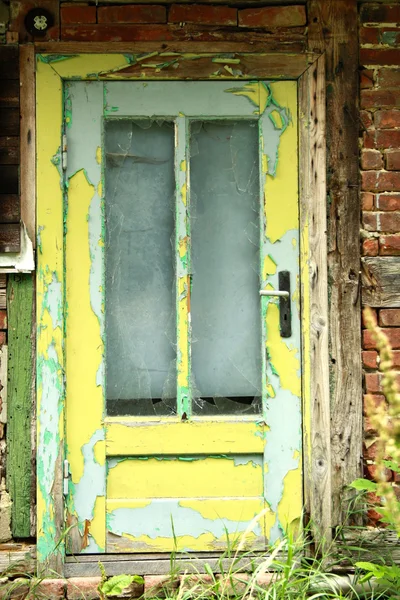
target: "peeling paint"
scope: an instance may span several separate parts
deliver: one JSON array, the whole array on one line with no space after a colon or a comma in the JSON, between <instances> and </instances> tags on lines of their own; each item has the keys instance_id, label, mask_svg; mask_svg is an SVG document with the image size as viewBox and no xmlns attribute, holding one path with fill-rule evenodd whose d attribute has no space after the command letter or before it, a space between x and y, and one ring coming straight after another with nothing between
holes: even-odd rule
<instances>
[{"instance_id":1,"label":"peeling paint","mask_svg":"<svg viewBox=\"0 0 400 600\"><path fill-rule=\"evenodd\" d=\"M214 115L213 107L200 102L193 82L185 82L186 96L178 91L162 96L160 82L133 84L127 88L123 82L82 84L72 81L66 87L65 107L69 141L77 150L70 153L65 190L68 209L65 214L66 273L68 312L66 329L67 377L67 436L71 475L67 509L72 522L78 522L79 544L73 551L98 552L172 551L176 540L180 550L218 550L226 548L226 534L236 542L254 516L267 507L266 514L248 539L253 548L264 548L266 536L271 542L301 516L301 483L300 330L298 307L293 306L293 336L287 340L280 338L278 306L272 299L261 300L264 352L263 404L265 412L257 421L191 420L190 357L190 303L191 271L189 214L190 208L188 117L204 117L199 108L201 103L206 115ZM176 191L177 400L177 417L166 419L123 418L123 423L104 416L104 235L101 118L108 115L158 114L159 98L163 97L159 118L168 118L177 113L175 169ZM259 118L261 183L260 211L262 222L260 272L263 289L277 289L278 270L292 270L292 302L299 298L298 255L297 125L296 82L250 82L228 90L223 82L210 83L221 92L225 117ZM48 461L38 466L45 471L41 493L41 557L46 555L56 534L48 488L53 482L54 467L63 456L63 364L63 312L62 233L56 261L47 259L54 230L62 230L62 196L55 212L49 202L41 207L39 226L43 298L39 300L42 362L38 361L38 383L44 412L40 419L39 447L49 449ZM139 56L113 55L105 63L100 54L94 61L82 57L39 64L48 71L40 85L60 83L56 72L70 79L85 77L96 79L151 58L155 53ZM39 159L46 166L46 184L57 181L60 196L60 127ZM230 66L241 62L236 56L209 55L228 75L242 75ZM178 63L174 53L164 53L168 60L143 65L157 71ZM185 60L197 60L200 55L185 55ZM42 107L42 126L49 118ZM51 401L54 415L45 411Z\"/></svg>"},{"instance_id":2,"label":"peeling paint","mask_svg":"<svg viewBox=\"0 0 400 600\"><path fill-rule=\"evenodd\" d=\"M62 192L59 172L53 161L53 157L58 154L61 143L61 123L62 89L60 79L49 64L38 61L36 75L37 79L36 108L37 130L37 153L40 166L37 173L37 189L40 200L37 213L38 233L40 237L37 274L37 310L38 318L37 341L37 393L38 409L37 432L37 551L39 565L51 559L54 567L64 549L63 540L56 546L61 534L59 518L61 508L61 465L64 454L63 441L63 412L64 386L62 314L63 310L62 267L63 235ZM50 131L48 125L50 119L52 126Z\"/></svg>"},{"instance_id":3,"label":"peeling paint","mask_svg":"<svg viewBox=\"0 0 400 600\"><path fill-rule=\"evenodd\" d=\"M257 107L257 109L253 114L262 115L270 104L272 99L269 84L262 82L250 82L245 84L240 88L234 88L226 89L225 91L238 96L244 96L248 98L251 103Z\"/></svg>"},{"instance_id":4,"label":"peeling paint","mask_svg":"<svg viewBox=\"0 0 400 600\"><path fill-rule=\"evenodd\" d=\"M67 438L71 477L70 494L68 500L68 509L70 516L76 519L82 538L82 549L86 552L105 552L105 526L104 519L106 472L105 456L104 407L104 356L103 255L103 212L101 192L102 166L100 121L103 103L103 84L92 83L85 89L84 85L68 82L68 97L73 118L68 129L68 146L74 144L78 151L70 152L67 173L68 212L66 216L67 232L65 244L68 315L66 322L67 386ZM90 138L95 152L89 155L84 144ZM76 552L81 549L73 546L78 542L76 534L72 539L72 551ZM82 344L82 340L90 340L90 345Z\"/></svg>"},{"instance_id":5,"label":"peeling paint","mask_svg":"<svg viewBox=\"0 0 400 600\"><path fill-rule=\"evenodd\" d=\"M131 502L129 508L115 508L108 513L108 523L111 532L126 539L125 544L121 539L121 547L131 546L141 550L155 551L164 549L184 551L189 551L205 549L216 550L226 547L226 541L227 534L233 546L237 543L249 524L247 518L249 514L256 514L261 504L259 499L252 499L247 502L243 501L236 506L236 518L231 521L228 517L218 518L218 514L223 506L220 501L202 499L198 500L171 500L165 501L154 499L144 507L137 507L135 501ZM264 528L262 523L257 523L253 533L249 537L248 544L254 548L260 548L260 539L263 535ZM143 530L143 523L152 523L153 531ZM211 518L201 515L200 508L204 514L212 514ZM261 548L265 543L261 541Z\"/></svg>"}]
</instances>

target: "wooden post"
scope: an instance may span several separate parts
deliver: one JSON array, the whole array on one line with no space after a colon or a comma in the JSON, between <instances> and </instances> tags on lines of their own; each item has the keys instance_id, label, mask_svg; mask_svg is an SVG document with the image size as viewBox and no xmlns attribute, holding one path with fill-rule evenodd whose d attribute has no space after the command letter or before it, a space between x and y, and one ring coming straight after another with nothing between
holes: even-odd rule
<instances>
[{"instance_id":1,"label":"wooden post","mask_svg":"<svg viewBox=\"0 0 400 600\"><path fill-rule=\"evenodd\" d=\"M8 302L8 327L9 367L7 419L7 482L12 502L12 535L17 538L31 537L31 522L30 518L32 487L32 474L34 470L32 459L31 423L34 392L34 335L32 335L33 315L33 276L28 274L9 275L7 298Z\"/></svg>"},{"instance_id":2,"label":"wooden post","mask_svg":"<svg viewBox=\"0 0 400 600\"><path fill-rule=\"evenodd\" d=\"M360 226L358 159L358 17L356 0L308 0L309 34L309 50L324 52L326 57L327 123L327 187L328 209L328 274L330 301L329 325L330 335L331 444L332 468L332 526L340 525L345 518L347 509L345 486L361 474L362 448L362 382L361 359L360 290L359 274L360 266L359 230Z\"/></svg>"},{"instance_id":3,"label":"wooden post","mask_svg":"<svg viewBox=\"0 0 400 600\"><path fill-rule=\"evenodd\" d=\"M25 225L28 235L32 242L34 249L36 240L35 227L35 216L36 208L35 201L36 193L35 189L36 185L35 179L36 171L36 159L35 152L36 148L35 133L35 53L33 44L20 46L20 84L21 88L20 101L20 135L21 139L20 150L20 163L22 167L20 173L21 218L22 221Z\"/></svg>"}]
</instances>

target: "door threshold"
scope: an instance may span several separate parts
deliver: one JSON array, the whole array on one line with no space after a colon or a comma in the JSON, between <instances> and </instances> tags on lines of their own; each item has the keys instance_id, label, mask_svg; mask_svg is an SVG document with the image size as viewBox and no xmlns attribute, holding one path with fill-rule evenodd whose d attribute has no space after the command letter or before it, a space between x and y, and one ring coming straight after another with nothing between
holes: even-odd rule
<instances>
[{"instance_id":1,"label":"door threshold","mask_svg":"<svg viewBox=\"0 0 400 600\"><path fill-rule=\"evenodd\" d=\"M199 553L195 555L177 554L173 557L169 554L119 554L67 556L64 568L65 577L84 577L101 575L99 563L102 564L108 576L124 574L136 575L163 575L189 573L206 573L211 571L215 573L227 573L231 568L235 572L252 572L259 565L269 557L269 552L256 552L239 557L226 557L222 554L214 553Z\"/></svg>"}]
</instances>

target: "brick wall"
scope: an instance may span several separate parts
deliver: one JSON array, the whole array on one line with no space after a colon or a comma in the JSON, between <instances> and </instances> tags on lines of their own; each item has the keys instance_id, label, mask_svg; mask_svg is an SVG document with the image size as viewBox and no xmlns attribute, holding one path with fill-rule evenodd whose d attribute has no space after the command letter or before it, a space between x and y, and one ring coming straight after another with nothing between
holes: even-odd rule
<instances>
[{"instance_id":1,"label":"brick wall","mask_svg":"<svg viewBox=\"0 0 400 600\"><path fill-rule=\"evenodd\" d=\"M60 21L60 38L65 41L168 41L184 39L194 39L198 41L224 40L229 33L239 39L246 40L246 30L271 31L279 29L284 39L286 33L288 43L298 41L305 32L306 18L305 5L272 7L267 6L256 8L238 8L221 4L216 5L206 4L174 4L114 5L98 6L65 2L61 4Z\"/></svg>"},{"instance_id":2,"label":"brick wall","mask_svg":"<svg viewBox=\"0 0 400 600\"><path fill-rule=\"evenodd\" d=\"M363 5L360 10L360 114L361 126L360 149L362 227L362 256L400 256L400 26L400 4L388 5ZM364 330L362 357L364 372L365 391L371 394L376 404L386 403L382 392L379 359L369 332ZM378 322L387 334L394 349L394 365L399 372L398 381L400 386L400 308L389 308L375 309ZM375 434L366 416L365 421L365 448L364 453L366 474L372 477L374 470L375 446ZM374 511L370 511L371 522L376 521L380 516ZM387 469L387 480L395 479L393 473Z\"/></svg>"}]
</instances>

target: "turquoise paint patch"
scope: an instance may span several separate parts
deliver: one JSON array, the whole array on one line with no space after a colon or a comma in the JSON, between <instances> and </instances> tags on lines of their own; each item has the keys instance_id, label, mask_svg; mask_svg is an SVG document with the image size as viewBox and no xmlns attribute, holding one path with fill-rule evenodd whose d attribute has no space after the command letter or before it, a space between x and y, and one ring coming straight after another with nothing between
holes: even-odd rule
<instances>
[{"instance_id":1,"label":"turquoise paint patch","mask_svg":"<svg viewBox=\"0 0 400 600\"><path fill-rule=\"evenodd\" d=\"M172 538L189 535L196 538L205 533L210 533L217 539L226 540L226 534L238 534L238 538L245 531L248 525L248 519L242 521L238 510L238 520L218 519L217 514L215 520L203 517L200 513L191 508L181 506L179 500L165 499L153 499L151 503L143 507L133 508L117 508L109 514L108 523L112 533L120 536L127 534L137 538L144 536L154 539L158 537ZM261 526L257 523L253 530L256 535L261 536Z\"/></svg>"},{"instance_id":2,"label":"turquoise paint patch","mask_svg":"<svg viewBox=\"0 0 400 600\"><path fill-rule=\"evenodd\" d=\"M41 62L48 64L64 61L75 57L79 55L76 54L67 55L55 54L50 54L46 55L42 54L38 54L37 59Z\"/></svg>"},{"instance_id":3,"label":"turquoise paint patch","mask_svg":"<svg viewBox=\"0 0 400 600\"><path fill-rule=\"evenodd\" d=\"M381 33L380 38L381 43L391 46L396 46L398 43L400 39L400 35L398 31L385 31Z\"/></svg>"}]
</instances>

